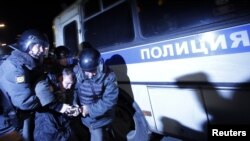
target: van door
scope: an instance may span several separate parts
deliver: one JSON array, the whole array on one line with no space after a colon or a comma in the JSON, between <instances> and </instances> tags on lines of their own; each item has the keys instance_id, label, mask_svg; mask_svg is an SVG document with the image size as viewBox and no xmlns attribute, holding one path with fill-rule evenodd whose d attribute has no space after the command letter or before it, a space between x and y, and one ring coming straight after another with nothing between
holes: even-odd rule
<instances>
[{"instance_id":1,"label":"van door","mask_svg":"<svg viewBox=\"0 0 250 141\"><path fill-rule=\"evenodd\" d=\"M78 47L80 42L82 42L82 37L81 26L80 21L81 15L79 11L80 7L79 3L76 3L74 4L65 10L59 15L54 19L54 27L55 45L56 47L59 46L63 45L67 47L71 50L72 55L77 55L78 51Z\"/></svg>"},{"instance_id":2,"label":"van door","mask_svg":"<svg viewBox=\"0 0 250 141\"><path fill-rule=\"evenodd\" d=\"M82 38L81 34L79 15L73 17L72 18L63 24L62 25L63 29L62 27L63 39L63 44L70 49L72 54L70 55L74 55L74 56L78 54L79 50L78 51L79 41L81 42L81 36Z\"/></svg>"}]
</instances>

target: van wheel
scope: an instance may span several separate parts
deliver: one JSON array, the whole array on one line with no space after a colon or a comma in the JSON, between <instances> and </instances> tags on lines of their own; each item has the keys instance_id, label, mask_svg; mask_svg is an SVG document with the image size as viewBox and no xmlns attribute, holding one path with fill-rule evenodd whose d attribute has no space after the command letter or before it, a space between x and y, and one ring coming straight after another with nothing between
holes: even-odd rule
<instances>
[{"instance_id":1,"label":"van wheel","mask_svg":"<svg viewBox=\"0 0 250 141\"><path fill-rule=\"evenodd\" d=\"M141 111L135 102L130 102L126 99L122 98L122 96L120 96L117 104L115 112L115 117L112 126L113 131L115 140L118 141L137 141L141 140L144 141L148 141L150 137L151 133L148 129L148 127L144 117Z\"/></svg>"}]
</instances>

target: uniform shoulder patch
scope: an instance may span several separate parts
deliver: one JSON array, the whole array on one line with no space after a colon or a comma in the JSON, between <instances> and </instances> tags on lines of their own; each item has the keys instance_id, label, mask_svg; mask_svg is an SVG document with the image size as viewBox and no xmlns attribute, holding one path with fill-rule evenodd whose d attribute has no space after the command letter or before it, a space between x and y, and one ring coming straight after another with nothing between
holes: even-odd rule
<instances>
[{"instance_id":1,"label":"uniform shoulder patch","mask_svg":"<svg viewBox=\"0 0 250 141\"><path fill-rule=\"evenodd\" d=\"M16 83L24 83L25 81L25 76L23 75L21 76L16 76Z\"/></svg>"}]
</instances>

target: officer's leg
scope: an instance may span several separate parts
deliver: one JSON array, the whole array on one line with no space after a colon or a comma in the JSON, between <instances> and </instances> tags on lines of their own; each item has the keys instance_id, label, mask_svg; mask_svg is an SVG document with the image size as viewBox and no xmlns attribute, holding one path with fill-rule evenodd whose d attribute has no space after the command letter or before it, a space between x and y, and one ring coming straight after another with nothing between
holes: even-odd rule
<instances>
[{"instance_id":1,"label":"officer's leg","mask_svg":"<svg viewBox=\"0 0 250 141\"><path fill-rule=\"evenodd\" d=\"M106 126L99 128L92 130L94 129L90 129L91 139L91 141L114 141L114 135L112 129L110 125L106 125Z\"/></svg>"},{"instance_id":2,"label":"officer's leg","mask_svg":"<svg viewBox=\"0 0 250 141\"><path fill-rule=\"evenodd\" d=\"M90 129L91 139L91 141L104 141L103 136L104 138L104 132L103 128L98 128L96 129Z\"/></svg>"},{"instance_id":3,"label":"officer's leg","mask_svg":"<svg viewBox=\"0 0 250 141\"><path fill-rule=\"evenodd\" d=\"M24 141L31 141L31 137L30 132L31 128L30 130L31 119L29 118L28 118L24 120L23 131L22 129L22 134Z\"/></svg>"}]
</instances>

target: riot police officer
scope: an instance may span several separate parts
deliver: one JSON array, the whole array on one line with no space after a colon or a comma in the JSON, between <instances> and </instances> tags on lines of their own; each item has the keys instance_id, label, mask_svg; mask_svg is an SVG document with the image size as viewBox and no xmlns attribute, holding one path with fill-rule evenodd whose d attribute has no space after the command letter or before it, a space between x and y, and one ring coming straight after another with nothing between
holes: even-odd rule
<instances>
[{"instance_id":1,"label":"riot police officer","mask_svg":"<svg viewBox=\"0 0 250 141\"><path fill-rule=\"evenodd\" d=\"M65 46L59 46L57 47L56 47L54 51L55 56L55 60L58 61L56 62L62 66L66 66L70 64L68 61L68 59L70 56L70 50Z\"/></svg>"},{"instance_id":2,"label":"riot police officer","mask_svg":"<svg viewBox=\"0 0 250 141\"><path fill-rule=\"evenodd\" d=\"M107 66L104 63L103 59L102 59L99 51L94 48L88 43L88 47L83 47L79 57L79 62L77 66L75 66L74 70L77 79L76 86L77 89L76 92L81 110L82 115L81 118L82 123L88 127L91 135L91 141L104 141L106 137L107 133L107 129L110 125L114 116L114 106L116 105L118 97L118 89L116 77L115 73Z\"/></svg>"},{"instance_id":3,"label":"riot police officer","mask_svg":"<svg viewBox=\"0 0 250 141\"><path fill-rule=\"evenodd\" d=\"M38 65L40 59L44 54L49 47L49 43L47 37L43 34L36 30L32 29L24 32L20 37L17 43L10 46L15 50L11 52L9 57L1 64L0 71L0 81L1 81L0 85L1 93L0 97L1 102L0 125L0 140L4 140L6 139L14 141L15 140L21 140L21 137L17 130L20 127L17 121L17 114L16 109L22 110L24 111L33 110L40 106L40 103L32 88L32 84L35 82L33 74L37 74L39 72L34 72ZM23 132L23 137L28 139L26 131Z\"/></svg>"},{"instance_id":4,"label":"riot police officer","mask_svg":"<svg viewBox=\"0 0 250 141\"><path fill-rule=\"evenodd\" d=\"M53 54L48 58L46 59L45 64L46 71L51 72L49 73L54 73L54 74L62 72L63 68L67 67L68 68L73 68L73 66L77 64L78 61L79 60L72 56L70 51L68 47L61 45L63 46L59 46L54 49L51 54Z\"/></svg>"}]
</instances>

